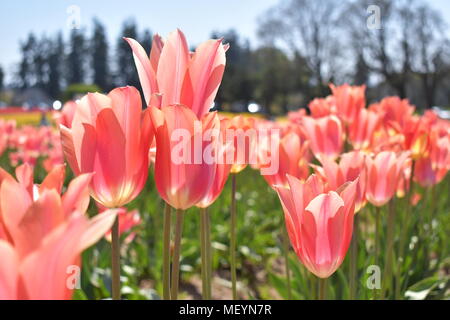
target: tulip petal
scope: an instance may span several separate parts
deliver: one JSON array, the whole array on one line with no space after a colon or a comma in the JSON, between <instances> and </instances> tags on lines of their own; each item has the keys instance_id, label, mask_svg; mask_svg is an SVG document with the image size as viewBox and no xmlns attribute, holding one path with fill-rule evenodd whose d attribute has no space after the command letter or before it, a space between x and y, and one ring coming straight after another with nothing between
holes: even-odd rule
<instances>
[{"instance_id":1,"label":"tulip petal","mask_svg":"<svg viewBox=\"0 0 450 320\"><path fill-rule=\"evenodd\" d=\"M73 211L86 212L89 204L90 199L89 192L89 185L92 179L93 174L82 174L76 178L71 181L65 193L62 197L62 204L64 212L67 218Z\"/></svg>"},{"instance_id":2,"label":"tulip petal","mask_svg":"<svg viewBox=\"0 0 450 320\"><path fill-rule=\"evenodd\" d=\"M184 35L179 29L170 34L161 52L159 60L157 74L156 74L159 92L163 93L162 101L162 105L165 106L181 103L181 96L183 83L188 66L190 57L187 43Z\"/></svg>"},{"instance_id":3,"label":"tulip petal","mask_svg":"<svg viewBox=\"0 0 450 320\"><path fill-rule=\"evenodd\" d=\"M46 189L50 190L51 189L55 189L58 193L59 194L61 193L64 182L65 174L65 166L66 165L62 164L54 167L46 177L40 186L40 190Z\"/></svg>"},{"instance_id":4,"label":"tulip petal","mask_svg":"<svg viewBox=\"0 0 450 320\"><path fill-rule=\"evenodd\" d=\"M146 53L144 48L135 40L131 38L124 38L128 43L132 49L133 55L134 60L140 81L141 86L143 91L146 103L149 104L150 100L152 94L158 92L158 87L156 79L156 68L154 68L150 62L149 58ZM154 50L152 46L152 52ZM158 47L154 49L159 49Z\"/></svg>"},{"instance_id":5,"label":"tulip petal","mask_svg":"<svg viewBox=\"0 0 450 320\"><path fill-rule=\"evenodd\" d=\"M0 239L0 255L1 259L0 268L0 300L17 300L17 294L18 274L19 264L18 257L13 247L7 242Z\"/></svg>"}]
</instances>

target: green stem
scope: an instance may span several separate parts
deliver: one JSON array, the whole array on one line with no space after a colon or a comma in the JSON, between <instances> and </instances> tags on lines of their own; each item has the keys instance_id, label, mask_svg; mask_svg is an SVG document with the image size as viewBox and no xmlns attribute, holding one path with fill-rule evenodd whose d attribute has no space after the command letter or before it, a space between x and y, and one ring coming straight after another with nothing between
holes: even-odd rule
<instances>
[{"instance_id":1,"label":"green stem","mask_svg":"<svg viewBox=\"0 0 450 320\"><path fill-rule=\"evenodd\" d=\"M327 283L327 278L320 278L318 279L319 281L319 300L324 300L326 299Z\"/></svg>"},{"instance_id":2,"label":"green stem","mask_svg":"<svg viewBox=\"0 0 450 320\"><path fill-rule=\"evenodd\" d=\"M231 274L232 290L232 294L233 300L237 300L237 290L236 283L237 279L236 272L236 229L237 225L236 208L236 174L232 174L232 180L231 203L231 224L230 229L231 227L230 244L230 260Z\"/></svg>"},{"instance_id":3,"label":"green stem","mask_svg":"<svg viewBox=\"0 0 450 320\"><path fill-rule=\"evenodd\" d=\"M388 204L388 209L387 234L387 238L386 255L384 271L384 278L382 290L382 299L386 298L386 293L388 289L392 286L392 277L394 249L394 241L395 219L395 205L394 203L395 199L392 199Z\"/></svg>"},{"instance_id":4,"label":"green stem","mask_svg":"<svg viewBox=\"0 0 450 320\"><path fill-rule=\"evenodd\" d=\"M164 216L163 229L164 227L163 240L163 298L166 300L170 300L170 240L171 218L171 207L165 202Z\"/></svg>"},{"instance_id":5,"label":"green stem","mask_svg":"<svg viewBox=\"0 0 450 320\"><path fill-rule=\"evenodd\" d=\"M180 257L181 245L182 231L183 227L184 213L182 209L176 209L176 225L175 234L174 247L172 267L171 292L171 300L177 300L178 296L179 278Z\"/></svg>"},{"instance_id":6,"label":"green stem","mask_svg":"<svg viewBox=\"0 0 450 320\"><path fill-rule=\"evenodd\" d=\"M200 232L201 254L201 266L202 288L202 298L205 300L209 299L208 298L208 279L207 263L206 234L206 209L204 208L200 208Z\"/></svg>"},{"instance_id":7,"label":"green stem","mask_svg":"<svg viewBox=\"0 0 450 320\"><path fill-rule=\"evenodd\" d=\"M400 238L397 263L398 263L396 276L395 287L395 296L396 300L401 299L401 281L403 264L405 260L404 253L405 255L405 247L407 244L406 242L409 229L409 223L412 217L412 206L411 202L414 191L414 182L413 178L415 169L415 160L412 160L411 171L409 185L410 186L409 191L406 197L406 208L405 212L406 216L402 220L404 224L403 224Z\"/></svg>"},{"instance_id":8,"label":"green stem","mask_svg":"<svg viewBox=\"0 0 450 320\"><path fill-rule=\"evenodd\" d=\"M349 274L350 284L350 290L349 299L353 301L356 297L357 270L358 247L358 220L359 215L357 213L354 218L354 227L353 236L351 241L350 256L350 270Z\"/></svg>"},{"instance_id":9,"label":"green stem","mask_svg":"<svg viewBox=\"0 0 450 320\"><path fill-rule=\"evenodd\" d=\"M374 249L374 265L378 266L379 260L378 262L379 243L380 223L380 215L381 217L380 211L380 207L376 206L375 209L375 226ZM373 300L377 300L377 289L373 288Z\"/></svg>"},{"instance_id":10,"label":"green stem","mask_svg":"<svg viewBox=\"0 0 450 320\"><path fill-rule=\"evenodd\" d=\"M316 299L319 293L318 292L318 278L313 274L308 271L307 270L307 274L309 275L310 288L311 288L310 292L310 296L311 300Z\"/></svg>"},{"instance_id":11,"label":"green stem","mask_svg":"<svg viewBox=\"0 0 450 320\"><path fill-rule=\"evenodd\" d=\"M379 206L375 207L375 236L374 243L375 241L374 258L374 264L378 266L378 262L379 244L380 246L379 242L380 224L380 220L381 216L380 211L381 210Z\"/></svg>"},{"instance_id":12,"label":"green stem","mask_svg":"<svg viewBox=\"0 0 450 320\"><path fill-rule=\"evenodd\" d=\"M112 241L111 240L112 257L112 300L120 300L120 249L119 226L119 220L117 215L111 231Z\"/></svg>"},{"instance_id":13,"label":"green stem","mask_svg":"<svg viewBox=\"0 0 450 320\"><path fill-rule=\"evenodd\" d=\"M207 269L207 287L208 299L212 299L212 255L211 236L211 232L210 215L208 209L209 208L205 208L206 216L206 248L207 260L206 258L207 265L206 263Z\"/></svg>"},{"instance_id":14,"label":"green stem","mask_svg":"<svg viewBox=\"0 0 450 320\"><path fill-rule=\"evenodd\" d=\"M288 255L289 257L289 239L287 231L285 226L283 226L283 241L285 265L286 280L287 282L288 299L291 300L292 298L291 281L290 277L289 262Z\"/></svg>"}]
</instances>

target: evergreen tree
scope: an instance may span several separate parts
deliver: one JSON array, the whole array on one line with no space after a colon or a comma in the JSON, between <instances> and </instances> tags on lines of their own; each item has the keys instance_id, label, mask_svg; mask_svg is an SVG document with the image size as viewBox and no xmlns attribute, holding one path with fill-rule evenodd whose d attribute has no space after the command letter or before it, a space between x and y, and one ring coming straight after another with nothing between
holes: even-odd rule
<instances>
[{"instance_id":1,"label":"evergreen tree","mask_svg":"<svg viewBox=\"0 0 450 320\"><path fill-rule=\"evenodd\" d=\"M35 82L35 86L41 89L45 89L46 85L47 65L48 41L44 36L39 40L37 40L32 50L32 55L33 71Z\"/></svg>"},{"instance_id":2,"label":"evergreen tree","mask_svg":"<svg viewBox=\"0 0 450 320\"><path fill-rule=\"evenodd\" d=\"M84 36L83 31L76 29L72 29L70 37L70 51L68 55L67 66L68 84L83 83L85 79L85 66L84 64L86 55L85 54L85 40Z\"/></svg>"},{"instance_id":3,"label":"evergreen tree","mask_svg":"<svg viewBox=\"0 0 450 320\"><path fill-rule=\"evenodd\" d=\"M141 37L140 42L143 47L147 53L148 54L150 53L152 44L153 36L152 32L148 29L146 29L143 34L142 39Z\"/></svg>"},{"instance_id":4,"label":"evergreen tree","mask_svg":"<svg viewBox=\"0 0 450 320\"><path fill-rule=\"evenodd\" d=\"M36 39L33 33L30 33L26 41L20 45L21 55L21 60L19 64L18 78L19 78L20 87L24 89L30 87L32 83L33 79L33 66L32 57L34 48L36 44Z\"/></svg>"},{"instance_id":5,"label":"evergreen tree","mask_svg":"<svg viewBox=\"0 0 450 320\"><path fill-rule=\"evenodd\" d=\"M91 52L91 61L93 73L93 82L105 91L108 91L111 87L110 71L108 61L108 45L105 28L98 19L94 19L94 28L93 35L90 42Z\"/></svg>"},{"instance_id":6,"label":"evergreen tree","mask_svg":"<svg viewBox=\"0 0 450 320\"><path fill-rule=\"evenodd\" d=\"M62 73L63 75L64 50L64 43L63 38L61 33L58 33L55 39L51 41L49 46L48 67L48 73L47 92L51 97L56 98L60 95L63 80Z\"/></svg>"},{"instance_id":7,"label":"evergreen tree","mask_svg":"<svg viewBox=\"0 0 450 320\"><path fill-rule=\"evenodd\" d=\"M0 67L0 89L1 91L4 87L4 72L1 66Z\"/></svg>"},{"instance_id":8,"label":"evergreen tree","mask_svg":"<svg viewBox=\"0 0 450 320\"><path fill-rule=\"evenodd\" d=\"M137 39L138 35L136 23L132 20L127 20L123 25L121 33L118 39L117 46L117 51L116 55L117 59L117 72L116 77L117 81L117 85L123 86L127 85L134 86L140 88L138 76L134 63L132 52L127 42L122 37L127 37Z\"/></svg>"}]
</instances>

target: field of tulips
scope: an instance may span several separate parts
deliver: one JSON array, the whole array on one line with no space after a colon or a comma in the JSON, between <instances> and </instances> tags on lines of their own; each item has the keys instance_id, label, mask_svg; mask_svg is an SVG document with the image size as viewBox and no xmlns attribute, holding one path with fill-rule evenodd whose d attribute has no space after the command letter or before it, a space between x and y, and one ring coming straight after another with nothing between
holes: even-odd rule
<instances>
[{"instance_id":1,"label":"field of tulips","mask_svg":"<svg viewBox=\"0 0 450 320\"><path fill-rule=\"evenodd\" d=\"M78 100L67 102L61 111L54 111L52 126L21 125L9 118L0 120L0 299L374 299L448 299L450 295L449 277L450 259L448 240L450 233L450 123L429 110L420 115L406 99L387 97L376 103L367 104L364 86L330 85L331 96L312 100L306 109L291 112L282 120L272 121L257 117L209 112L225 71L227 46L220 40L207 40L191 53L183 33L177 29L165 41L156 34L149 57L137 41L125 38L132 50L144 97L133 87L116 88L107 94L90 93Z\"/></svg>"}]
</instances>

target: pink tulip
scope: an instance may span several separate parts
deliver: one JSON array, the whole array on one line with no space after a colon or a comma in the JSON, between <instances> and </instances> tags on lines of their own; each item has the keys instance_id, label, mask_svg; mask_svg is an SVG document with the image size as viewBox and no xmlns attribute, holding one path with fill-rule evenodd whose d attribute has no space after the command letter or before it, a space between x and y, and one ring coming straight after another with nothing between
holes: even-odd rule
<instances>
[{"instance_id":1,"label":"pink tulip","mask_svg":"<svg viewBox=\"0 0 450 320\"><path fill-rule=\"evenodd\" d=\"M233 143L234 151L233 164L231 168L231 173L238 173L245 169L251 161L251 152L255 147L257 137L257 133L255 129L256 118L239 115L224 121L223 122L226 127L227 133L225 139Z\"/></svg>"},{"instance_id":2,"label":"pink tulip","mask_svg":"<svg viewBox=\"0 0 450 320\"><path fill-rule=\"evenodd\" d=\"M63 106L62 110L54 113L54 118L58 126L59 125L63 125L68 128L71 128L72 121L75 114L75 111L77 107L77 103L75 101L69 100Z\"/></svg>"},{"instance_id":3,"label":"pink tulip","mask_svg":"<svg viewBox=\"0 0 450 320\"><path fill-rule=\"evenodd\" d=\"M374 158L370 157L366 157L367 170L366 199L375 206L381 206L385 204L394 196L405 165L405 161L409 158L409 152L404 152L397 156L395 152L389 151L384 151L377 154Z\"/></svg>"},{"instance_id":4,"label":"pink tulip","mask_svg":"<svg viewBox=\"0 0 450 320\"><path fill-rule=\"evenodd\" d=\"M206 193L202 200L196 204L197 207L204 208L208 207L218 198L222 191L224 187L230 173L233 164L227 162L227 157L231 158L232 157L227 155L234 152L232 143L224 141L223 137L222 135L222 140L218 146L218 153L219 157L216 163L215 175L213 181L213 183L211 187ZM225 122L222 120L221 124ZM221 129L225 129L222 126Z\"/></svg>"},{"instance_id":5,"label":"pink tulip","mask_svg":"<svg viewBox=\"0 0 450 320\"><path fill-rule=\"evenodd\" d=\"M65 194L61 197L60 193L64 179L64 166L53 169L40 186L32 184L32 171L25 165L16 169L17 181L7 174L2 174L0 190L0 230L0 254L2 261L0 268L0 299L70 299L75 284L72 278L80 266L80 256L82 251L99 240L113 224L116 214L113 210L91 219L84 215L89 203L88 187L91 179L90 173L81 175L70 183Z\"/></svg>"},{"instance_id":6,"label":"pink tulip","mask_svg":"<svg viewBox=\"0 0 450 320\"><path fill-rule=\"evenodd\" d=\"M366 109L361 109L355 118L352 124L348 126L348 138L350 142L355 150L364 150L368 149L373 139L373 136L378 125L380 121L380 117L377 113L370 111Z\"/></svg>"},{"instance_id":7,"label":"pink tulip","mask_svg":"<svg viewBox=\"0 0 450 320\"><path fill-rule=\"evenodd\" d=\"M309 141L303 141L297 133L290 131L281 138L279 146L279 158L273 160L278 161L278 169L275 174L267 175L263 175L264 178L271 187L278 185L287 185L288 183L286 176L288 174L301 180L305 180L309 174L308 162L309 160ZM270 167L273 164L269 163L266 167Z\"/></svg>"},{"instance_id":8,"label":"pink tulip","mask_svg":"<svg viewBox=\"0 0 450 320\"><path fill-rule=\"evenodd\" d=\"M202 200L213 186L216 170L216 161L206 161L204 154L209 151L217 150L217 140L207 141L206 134L220 131L220 122L216 113L209 113L199 120L191 109L183 106L169 106L160 108L148 107L155 128L156 144L155 176L156 186L161 197L174 208L184 210L195 205Z\"/></svg>"},{"instance_id":9,"label":"pink tulip","mask_svg":"<svg viewBox=\"0 0 450 320\"><path fill-rule=\"evenodd\" d=\"M332 115L316 119L309 117L304 117L302 123L304 131L310 143L310 147L316 158L320 160L326 158L333 160L337 158L343 148L344 134L341 122L336 116Z\"/></svg>"},{"instance_id":10,"label":"pink tulip","mask_svg":"<svg viewBox=\"0 0 450 320\"><path fill-rule=\"evenodd\" d=\"M431 132L430 146L430 150L428 155L420 157L416 162L414 173L414 178L421 186L426 187L432 186L442 181L450 168L450 135L439 137L435 131Z\"/></svg>"},{"instance_id":11,"label":"pink tulip","mask_svg":"<svg viewBox=\"0 0 450 320\"><path fill-rule=\"evenodd\" d=\"M334 97L332 96L328 96L325 98L316 98L311 101L308 105L309 110L310 108L311 116L314 118L319 118L338 113L337 112L336 101Z\"/></svg>"},{"instance_id":12,"label":"pink tulip","mask_svg":"<svg viewBox=\"0 0 450 320\"><path fill-rule=\"evenodd\" d=\"M291 243L298 257L308 270L320 278L326 278L332 275L344 261L352 236L357 180L345 184L336 190L326 192L324 182L318 177L313 175L304 183L294 177L287 175L289 187L281 186L276 187L285 215L286 226Z\"/></svg>"},{"instance_id":13,"label":"pink tulip","mask_svg":"<svg viewBox=\"0 0 450 320\"><path fill-rule=\"evenodd\" d=\"M408 99L401 99L398 97L385 97L378 103L373 104L369 106L369 110L373 111L379 114L382 118L382 123L385 128L389 131L393 130L399 132L404 127L405 123L413 114L415 109L414 106L410 105Z\"/></svg>"},{"instance_id":14,"label":"pink tulip","mask_svg":"<svg viewBox=\"0 0 450 320\"><path fill-rule=\"evenodd\" d=\"M354 151L342 154L340 160L339 164L331 160L325 158L322 162L322 167L316 166L311 164L318 176L322 178L326 185L326 190L335 190L348 181L353 181L359 178L356 190L355 207L355 212L358 212L366 203L365 193L367 176L366 169L366 155L359 151Z\"/></svg>"},{"instance_id":15,"label":"pink tulip","mask_svg":"<svg viewBox=\"0 0 450 320\"><path fill-rule=\"evenodd\" d=\"M346 124L353 124L360 111L365 107L365 85L359 86L350 86L347 84L342 85L337 87L330 83L330 88L335 99L337 114Z\"/></svg>"},{"instance_id":16,"label":"pink tulip","mask_svg":"<svg viewBox=\"0 0 450 320\"><path fill-rule=\"evenodd\" d=\"M154 38L150 59L140 44L133 39L125 38L131 47L141 84L147 104L149 104L152 94L157 93L162 94L162 106L182 104L190 108L200 119L211 108L222 78L225 66L225 52L228 47L222 44L222 39L214 40L209 40L199 45L194 53L189 52L188 44L183 33L178 29L169 35L167 41L163 42L158 34Z\"/></svg>"},{"instance_id":17,"label":"pink tulip","mask_svg":"<svg viewBox=\"0 0 450 320\"><path fill-rule=\"evenodd\" d=\"M92 197L101 204L109 208L118 208L133 200L141 191L147 179L149 162L148 152L153 136L151 121L147 113L141 111L141 99L138 91L132 87L121 87L113 90L107 95L89 93L80 100L70 129L62 125L60 126L63 151L69 164L76 175L93 172L94 174L90 187Z\"/></svg>"}]
</instances>

